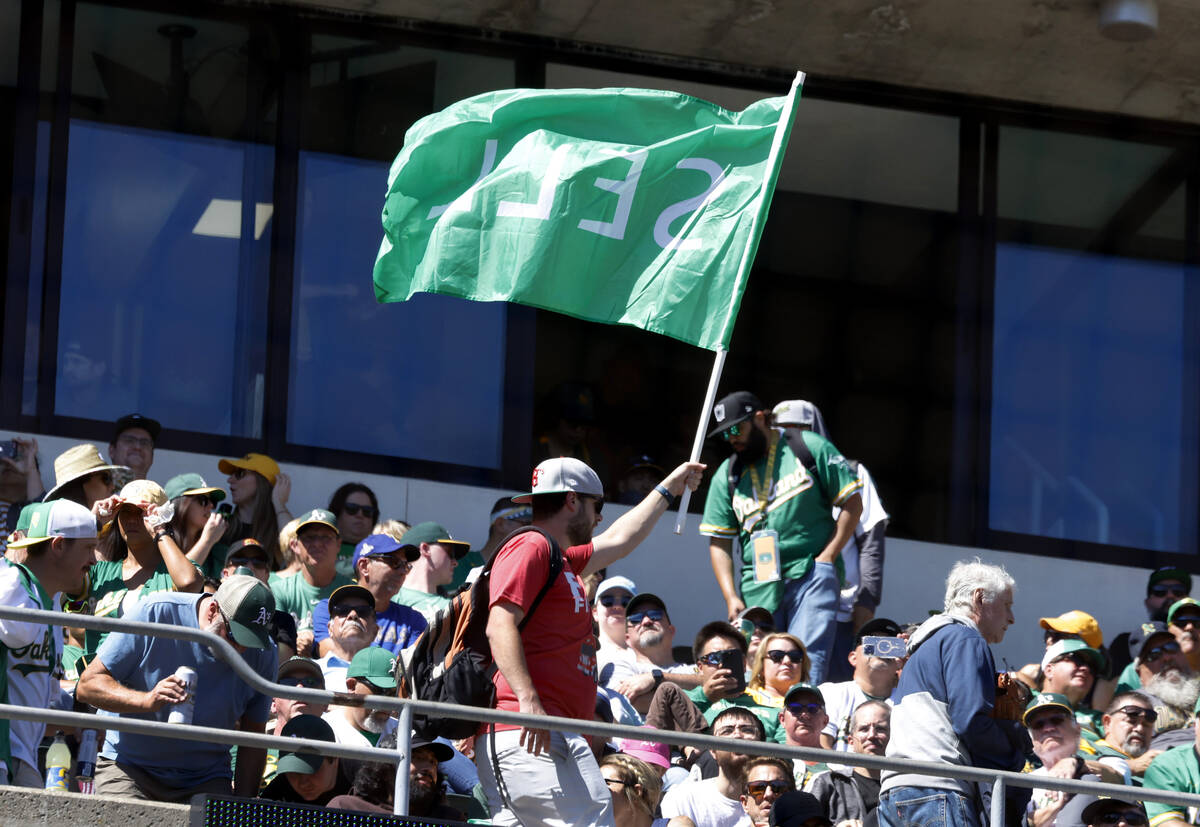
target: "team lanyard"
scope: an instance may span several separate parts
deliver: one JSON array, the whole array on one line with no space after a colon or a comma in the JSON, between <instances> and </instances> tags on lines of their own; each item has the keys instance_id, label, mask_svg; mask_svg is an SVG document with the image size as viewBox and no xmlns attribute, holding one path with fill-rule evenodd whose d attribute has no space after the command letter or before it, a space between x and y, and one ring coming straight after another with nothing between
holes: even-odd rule
<instances>
[{"instance_id":1,"label":"team lanyard","mask_svg":"<svg viewBox=\"0 0 1200 827\"><path fill-rule=\"evenodd\" d=\"M759 530L766 526L767 518L767 506L774 480L775 461L779 442L779 434L772 429L769 438L770 445L767 457L766 470L767 475L765 485L760 486L759 476L756 467L750 467L749 471L752 488L752 493L759 503L760 515Z\"/></svg>"}]
</instances>

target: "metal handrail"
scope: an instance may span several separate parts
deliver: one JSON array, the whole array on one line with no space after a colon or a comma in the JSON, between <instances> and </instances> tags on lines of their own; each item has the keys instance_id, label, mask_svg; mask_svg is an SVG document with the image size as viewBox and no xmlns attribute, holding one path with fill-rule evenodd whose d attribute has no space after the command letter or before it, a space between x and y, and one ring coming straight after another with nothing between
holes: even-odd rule
<instances>
[{"instance_id":1,"label":"metal handrail","mask_svg":"<svg viewBox=\"0 0 1200 827\"><path fill-rule=\"evenodd\" d=\"M1115 797L1126 797L1200 809L1200 795L1156 789L995 770L727 738L641 727L372 695L364 696L271 683L256 674L225 639L202 630L163 624L0 606L0 619L145 634L206 644L252 687L268 696L320 703L400 711L395 752L217 728L177 725L131 718L45 710L0 704L0 718L45 722L85 728L127 731L140 734L250 746L310 750L326 755L404 764L409 758L412 713L430 713L460 720L528 726L542 729L727 751L734 740L739 753L823 762L836 755L836 763L876 770L891 770L992 785L994 791L992 804L993 824L1003 824L1004 788L1008 786ZM407 773L397 771L395 813L407 816Z\"/></svg>"}]
</instances>

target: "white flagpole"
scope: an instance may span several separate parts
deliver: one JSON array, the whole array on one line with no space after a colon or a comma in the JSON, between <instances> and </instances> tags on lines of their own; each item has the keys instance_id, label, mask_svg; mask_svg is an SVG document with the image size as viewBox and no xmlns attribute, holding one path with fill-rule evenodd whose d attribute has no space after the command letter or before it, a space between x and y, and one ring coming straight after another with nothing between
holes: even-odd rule
<instances>
[{"instance_id":1,"label":"white flagpole","mask_svg":"<svg viewBox=\"0 0 1200 827\"><path fill-rule=\"evenodd\" d=\"M705 437L711 410L715 402L715 398L727 353L724 347L716 349L713 367L705 397L699 424L695 437L690 462L698 462ZM678 515L674 529L676 535L682 534L686 519L691 490L685 486L679 505Z\"/></svg>"},{"instance_id":2,"label":"white flagpole","mask_svg":"<svg viewBox=\"0 0 1200 827\"><path fill-rule=\"evenodd\" d=\"M793 80L784 108L781 112L777 128L768 157L766 166L769 171L776 171L780 163L786 134L790 128L798 89L804 83L805 73L798 70ZM693 446L690 462L698 462L709 420L726 357L727 351L722 347L716 350L713 368ZM726 321L726 331L732 325L738 300L752 263L748 250L740 263ZM685 524L691 491L685 487L679 506L674 533L681 536ZM751 245L760 233L758 225L765 217L765 211L761 211L755 216L749 237Z\"/></svg>"}]
</instances>

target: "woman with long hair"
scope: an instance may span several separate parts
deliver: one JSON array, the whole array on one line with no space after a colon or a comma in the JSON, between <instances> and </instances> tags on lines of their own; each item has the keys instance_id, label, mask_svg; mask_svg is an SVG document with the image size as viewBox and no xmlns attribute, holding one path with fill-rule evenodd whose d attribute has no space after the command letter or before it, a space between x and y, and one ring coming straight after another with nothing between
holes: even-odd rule
<instances>
[{"instance_id":1,"label":"woman with long hair","mask_svg":"<svg viewBox=\"0 0 1200 827\"><path fill-rule=\"evenodd\" d=\"M619 753L605 756L599 763L601 773L613 798L613 814L616 827L695 827L695 823L688 816L677 816L671 819L656 817L662 792L661 781L656 773L644 762L629 755Z\"/></svg>"},{"instance_id":2,"label":"woman with long hair","mask_svg":"<svg viewBox=\"0 0 1200 827\"><path fill-rule=\"evenodd\" d=\"M218 464L219 471L229 475L227 480L234 509L222 540L226 545L248 537L258 541L271 555L274 567L278 567L280 559L278 531L293 518L286 506L291 487L290 478L279 470L278 463L264 454L250 453L239 459L222 459Z\"/></svg>"},{"instance_id":3,"label":"woman with long hair","mask_svg":"<svg viewBox=\"0 0 1200 827\"><path fill-rule=\"evenodd\" d=\"M372 533L372 526L380 514L378 500L374 492L364 484L356 482L349 482L339 487L330 499L328 510L335 515L341 543L337 563L337 570L340 575L354 578L353 558L356 545Z\"/></svg>"},{"instance_id":4,"label":"woman with long hair","mask_svg":"<svg viewBox=\"0 0 1200 827\"><path fill-rule=\"evenodd\" d=\"M122 617L144 596L164 591L201 592L204 576L187 558L171 534L164 512L168 502L165 491L156 483L146 480L136 480L123 487L112 521L101 531L100 548L104 559L94 564L91 571L91 592L89 600L94 601L91 613L98 617ZM89 656L95 653L106 633L89 629L85 635L85 651Z\"/></svg>"},{"instance_id":5,"label":"woman with long hair","mask_svg":"<svg viewBox=\"0 0 1200 827\"><path fill-rule=\"evenodd\" d=\"M796 636L783 632L776 632L764 637L753 660L751 675L747 687L747 692L762 706L781 708L788 689L796 683L808 682L811 664L803 644Z\"/></svg>"},{"instance_id":6,"label":"woman with long hair","mask_svg":"<svg viewBox=\"0 0 1200 827\"><path fill-rule=\"evenodd\" d=\"M114 492L114 471L129 469L106 463L94 444L81 444L71 447L54 459L55 485L41 499L46 502L56 499L67 499L91 509L99 502L111 497Z\"/></svg>"},{"instance_id":7,"label":"woman with long hair","mask_svg":"<svg viewBox=\"0 0 1200 827\"><path fill-rule=\"evenodd\" d=\"M164 490L174 510L170 526L173 537L178 545L193 564L201 568L206 577L212 577L221 570L227 545L219 543L226 529L224 517L214 509L225 497L225 491L209 486L199 474L189 473L175 476L166 483Z\"/></svg>"}]
</instances>

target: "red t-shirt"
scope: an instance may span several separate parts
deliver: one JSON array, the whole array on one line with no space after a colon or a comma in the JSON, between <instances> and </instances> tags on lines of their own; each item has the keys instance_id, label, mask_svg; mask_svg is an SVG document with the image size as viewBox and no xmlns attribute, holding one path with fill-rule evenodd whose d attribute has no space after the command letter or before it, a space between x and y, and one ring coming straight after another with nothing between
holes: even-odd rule
<instances>
[{"instance_id":1,"label":"red t-shirt","mask_svg":"<svg viewBox=\"0 0 1200 827\"><path fill-rule=\"evenodd\" d=\"M565 549L563 570L521 632L525 660L534 686L547 714L589 720L594 717L596 690L596 641L592 632L592 616L583 584L575 572L583 570L593 553L593 545L589 544ZM530 606L549 576L550 544L537 532L525 532L505 545L496 554L490 577L490 608L503 601L518 605L528 614ZM497 694L497 709L519 711L519 704L509 684L497 668L494 678ZM518 728L511 725L497 725L498 730Z\"/></svg>"}]
</instances>

